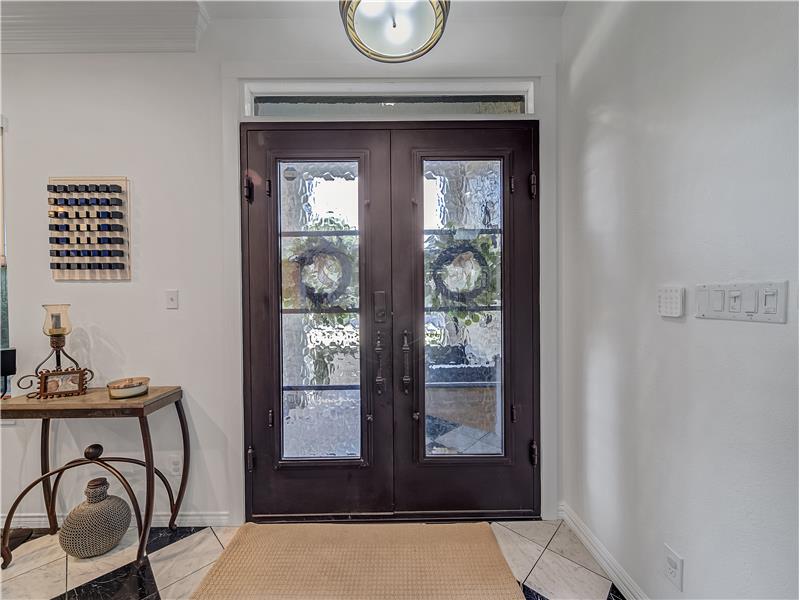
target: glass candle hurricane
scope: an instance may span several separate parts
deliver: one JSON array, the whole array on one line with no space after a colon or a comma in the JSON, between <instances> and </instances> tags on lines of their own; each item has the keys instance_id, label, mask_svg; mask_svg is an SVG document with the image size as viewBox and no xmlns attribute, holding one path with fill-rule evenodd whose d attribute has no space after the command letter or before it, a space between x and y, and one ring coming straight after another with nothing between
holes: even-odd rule
<instances>
[{"instance_id":1,"label":"glass candle hurricane","mask_svg":"<svg viewBox=\"0 0 800 600\"><path fill-rule=\"evenodd\" d=\"M47 304L43 306L46 313L43 328L44 334L48 336L65 336L71 332L72 328L68 310L70 305L68 304Z\"/></svg>"}]
</instances>

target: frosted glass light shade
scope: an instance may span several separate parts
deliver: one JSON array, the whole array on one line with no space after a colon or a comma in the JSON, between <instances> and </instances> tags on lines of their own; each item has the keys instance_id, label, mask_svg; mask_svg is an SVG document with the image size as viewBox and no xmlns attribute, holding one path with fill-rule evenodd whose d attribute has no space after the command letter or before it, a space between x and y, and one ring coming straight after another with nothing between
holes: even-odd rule
<instances>
[{"instance_id":1,"label":"frosted glass light shade","mask_svg":"<svg viewBox=\"0 0 800 600\"><path fill-rule=\"evenodd\" d=\"M356 48L367 57L380 62L405 62L418 58L432 49L442 36L449 11L449 0L340 0L340 10L347 36Z\"/></svg>"},{"instance_id":2,"label":"frosted glass light shade","mask_svg":"<svg viewBox=\"0 0 800 600\"><path fill-rule=\"evenodd\" d=\"M72 327L68 311L70 304L47 304L43 306L46 313L43 328L44 334L48 336L67 335L72 331Z\"/></svg>"}]
</instances>

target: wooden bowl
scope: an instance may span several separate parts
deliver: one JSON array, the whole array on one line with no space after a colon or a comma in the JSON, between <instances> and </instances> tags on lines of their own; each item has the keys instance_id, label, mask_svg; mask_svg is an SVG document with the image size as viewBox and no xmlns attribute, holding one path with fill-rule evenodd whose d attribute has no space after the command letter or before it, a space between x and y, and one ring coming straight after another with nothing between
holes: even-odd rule
<instances>
[{"instance_id":1,"label":"wooden bowl","mask_svg":"<svg viewBox=\"0 0 800 600\"><path fill-rule=\"evenodd\" d=\"M112 381L107 384L109 396L114 399L123 399L142 395L148 393L150 377L133 377L131 378L125 378Z\"/></svg>"}]
</instances>

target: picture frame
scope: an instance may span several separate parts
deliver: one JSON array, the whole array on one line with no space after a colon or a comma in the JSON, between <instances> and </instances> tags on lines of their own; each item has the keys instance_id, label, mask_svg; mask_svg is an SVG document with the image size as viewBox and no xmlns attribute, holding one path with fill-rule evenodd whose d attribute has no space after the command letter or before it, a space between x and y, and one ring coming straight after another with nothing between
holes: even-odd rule
<instances>
[{"instance_id":1,"label":"picture frame","mask_svg":"<svg viewBox=\"0 0 800 600\"><path fill-rule=\"evenodd\" d=\"M79 368L68 368L59 370L45 370L41 371L38 377L38 388L34 396L41 399L75 396L81 395L86 393L87 384L92 378L87 369Z\"/></svg>"}]
</instances>

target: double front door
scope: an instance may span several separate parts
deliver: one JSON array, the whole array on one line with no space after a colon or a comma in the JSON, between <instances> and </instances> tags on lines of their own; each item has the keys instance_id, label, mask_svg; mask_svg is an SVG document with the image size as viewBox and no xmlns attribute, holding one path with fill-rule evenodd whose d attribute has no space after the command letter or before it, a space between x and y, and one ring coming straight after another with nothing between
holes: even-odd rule
<instances>
[{"instance_id":1,"label":"double front door","mask_svg":"<svg viewBox=\"0 0 800 600\"><path fill-rule=\"evenodd\" d=\"M250 520L321 518L460 518L534 516L538 514L537 426L538 416L538 218L536 176L538 140L536 122L481 123L243 124L241 130L247 516Z\"/></svg>"}]
</instances>

